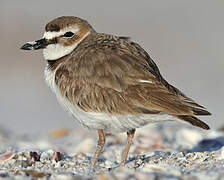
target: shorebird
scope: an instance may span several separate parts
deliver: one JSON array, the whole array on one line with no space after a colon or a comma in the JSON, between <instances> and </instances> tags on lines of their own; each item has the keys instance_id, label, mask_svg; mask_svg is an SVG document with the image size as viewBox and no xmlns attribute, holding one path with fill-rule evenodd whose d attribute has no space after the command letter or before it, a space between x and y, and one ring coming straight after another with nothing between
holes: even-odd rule
<instances>
[{"instance_id":1,"label":"shorebird","mask_svg":"<svg viewBox=\"0 0 224 180\"><path fill-rule=\"evenodd\" d=\"M68 16L62 16L51 21L46 25L44 35L42 39L24 44L20 49L27 50L32 50L43 49L43 55L47 62L45 70L45 78L48 85L55 94L59 102L74 116L76 121L83 126L89 129L98 131L99 138L95 154L92 160L92 168L96 165L98 158L101 153L105 143L105 132L116 133L127 132L127 140L121 161L122 166L126 162L131 142L134 136L136 127L137 129L149 123L173 120L181 120L204 129L209 129L208 125L197 118L196 115L211 115L206 109L184 94L179 90L167 82L162 76L157 66L146 51L138 44L127 37L123 37L102 33L97 33L87 21L78 17Z\"/></svg>"}]
</instances>

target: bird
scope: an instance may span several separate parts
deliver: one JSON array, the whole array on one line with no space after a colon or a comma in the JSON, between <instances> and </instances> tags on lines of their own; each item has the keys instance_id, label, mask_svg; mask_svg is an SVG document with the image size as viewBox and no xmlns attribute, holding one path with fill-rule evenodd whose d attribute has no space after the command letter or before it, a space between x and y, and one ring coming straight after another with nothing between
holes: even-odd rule
<instances>
[{"instance_id":1,"label":"bird","mask_svg":"<svg viewBox=\"0 0 224 180\"><path fill-rule=\"evenodd\" d=\"M94 168L105 144L105 133L127 133L127 140L122 154L121 165L125 165L131 144L135 134L136 129L153 122L178 121L186 122L206 130L210 129L208 125L199 119L197 116L202 115L212 115L206 109L187 96L178 89L167 82L161 74L159 69L148 53L137 43L133 41L128 37L96 32L92 26L85 20L79 17L71 16L61 16L50 21L45 27L44 37L39 40L28 42L21 47L22 50L35 50L42 49L44 58L46 61L46 66L44 71L46 83L55 94L59 102L74 118L81 126L98 132L98 140L95 153L92 159L91 167Z\"/></svg>"}]
</instances>

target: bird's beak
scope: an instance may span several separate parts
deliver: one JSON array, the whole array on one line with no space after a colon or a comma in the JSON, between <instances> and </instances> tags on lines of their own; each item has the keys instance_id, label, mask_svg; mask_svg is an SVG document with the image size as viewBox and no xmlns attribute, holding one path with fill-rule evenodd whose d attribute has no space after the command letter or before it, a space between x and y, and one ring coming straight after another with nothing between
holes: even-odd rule
<instances>
[{"instance_id":1,"label":"bird's beak","mask_svg":"<svg viewBox=\"0 0 224 180\"><path fill-rule=\"evenodd\" d=\"M28 42L21 47L22 50L33 50L44 49L47 45L51 44L49 40L48 42L48 40L44 38L42 39L30 42Z\"/></svg>"}]
</instances>

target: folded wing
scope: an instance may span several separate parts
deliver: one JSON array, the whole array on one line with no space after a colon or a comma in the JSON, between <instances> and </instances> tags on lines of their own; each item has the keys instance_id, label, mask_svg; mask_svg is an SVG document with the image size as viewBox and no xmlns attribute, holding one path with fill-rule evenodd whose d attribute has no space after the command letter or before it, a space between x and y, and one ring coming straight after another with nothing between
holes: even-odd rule
<instances>
[{"instance_id":1,"label":"folded wing","mask_svg":"<svg viewBox=\"0 0 224 180\"><path fill-rule=\"evenodd\" d=\"M168 83L161 75L158 68L154 62L144 50L137 44L127 39L121 39L117 38L117 44L106 45L102 44L94 44L93 46L83 48L84 53L80 54L73 54L73 58L57 69L56 76L56 82L61 92L61 94L84 111L126 115L127 114L147 114L166 113L197 126L205 129L209 129L208 125L196 118L195 115L211 115L205 108L186 96L179 90Z\"/></svg>"}]
</instances>

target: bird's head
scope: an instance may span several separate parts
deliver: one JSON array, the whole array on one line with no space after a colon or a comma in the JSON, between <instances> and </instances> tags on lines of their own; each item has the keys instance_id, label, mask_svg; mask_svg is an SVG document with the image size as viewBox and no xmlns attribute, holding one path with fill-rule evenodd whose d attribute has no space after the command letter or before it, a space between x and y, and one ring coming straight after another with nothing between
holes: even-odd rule
<instances>
[{"instance_id":1,"label":"bird's head","mask_svg":"<svg viewBox=\"0 0 224 180\"><path fill-rule=\"evenodd\" d=\"M84 39L92 32L94 32L94 30L88 22L80 18L71 16L64 16L55 19L50 22L45 26L45 30L43 38L39 40L28 42L21 47L21 49L26 50L34 50L43 49L43 54L45 59L49 61L52 60L56 60L69 54L75 49L80 42Z\"/></svg>"}]
</instances>

